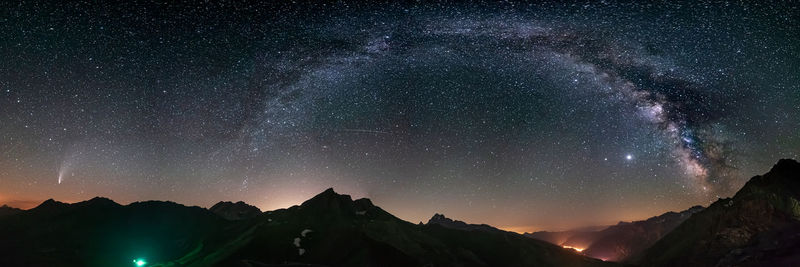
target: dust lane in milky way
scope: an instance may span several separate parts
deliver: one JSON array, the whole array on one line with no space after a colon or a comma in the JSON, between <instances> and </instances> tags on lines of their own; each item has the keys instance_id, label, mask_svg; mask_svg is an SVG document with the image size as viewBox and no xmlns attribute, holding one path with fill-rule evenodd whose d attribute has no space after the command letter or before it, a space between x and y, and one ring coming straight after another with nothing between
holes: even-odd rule
<instances>
[{"instance_id":1,"label":"dust lane in milky way","mask_svg":"<svg viewBox=\"0 0 800 267\"><path fill-rule=\"evenodd\" d=\"M121 202L158 199L208 207L219 200L243 200L267 210L296 204L329 187L356 197L366 197L407 221L425 220L437 212L467 221L517 229L553 229L642 218L730 196L752 175L762 173L779 158L797 158L800 153L800 86L797 4L624 4L612 3L562 4L478 3L466 5L231 3L168 5L139 1L112 6L89 3L0 3L2 63L0 76L0 203L29 203L49 198L75 202L101 194Z\"/></svg>"}]
</instances>

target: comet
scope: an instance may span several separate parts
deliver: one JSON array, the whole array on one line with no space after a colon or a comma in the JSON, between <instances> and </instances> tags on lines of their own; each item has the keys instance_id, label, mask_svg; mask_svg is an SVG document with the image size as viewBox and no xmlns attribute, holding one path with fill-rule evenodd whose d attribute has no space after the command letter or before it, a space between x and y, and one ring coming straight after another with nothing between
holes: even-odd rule
<instances>
[{"instance_id":1,"label":"comet","mask_svg":"<svg viewBox=\"0 0 800 267\"><path fill-rule=\"evenodd\" d=\"M69 164L64 164L62 161L62 164L59 170L58 175L58 184L61 184L64 180L64 178L67 173L69 168Z\"/></svg>"},{"instance_id":2,"label":"comet","mask_svg":"<svg viewBox=\"0 0 800 267\"><path fill-rule=\"evenodd\" d=\"M77 163L81 161L83 154L82 152L76 149L78 147L72 146L65 155L60 165L58 172L58 178L57 180L58 184L62 184L68 176L74 176L74 172L73 168Z\"/></svg>"}]
</instances>

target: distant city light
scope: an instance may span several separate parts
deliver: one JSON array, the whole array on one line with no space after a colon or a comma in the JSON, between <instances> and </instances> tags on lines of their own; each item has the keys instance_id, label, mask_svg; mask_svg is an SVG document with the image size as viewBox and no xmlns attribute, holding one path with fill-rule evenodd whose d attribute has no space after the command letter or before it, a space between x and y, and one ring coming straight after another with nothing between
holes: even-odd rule
<instances>
[{"instance_id":1,"label":"distant city light","mask_svg":"<svg viewBox=\"0 0 800 267\"><path fill-rule=\"evenodd\" d=\"M583 248L581 248L569 246L564 245L566 246L562 246L563 248L576 250L577 252L581 252L585 249Z\"/></svg>"}]
</instances>

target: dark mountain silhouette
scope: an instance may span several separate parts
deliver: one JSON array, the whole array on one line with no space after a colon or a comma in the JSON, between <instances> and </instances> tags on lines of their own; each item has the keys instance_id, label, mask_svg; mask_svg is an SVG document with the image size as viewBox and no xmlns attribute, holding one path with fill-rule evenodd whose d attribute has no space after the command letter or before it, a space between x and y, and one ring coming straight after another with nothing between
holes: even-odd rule
<instances>
[{"instance_id":1,"label":"dark mountain silhouette","mask_svg":"<svg viewBox=\"0 0 800 267\"><path fill-rule=\"evenodd\" d=\"M702 206L695 206L680 212L669 212L645 220L629 222L621 222L616 225L605 227L593 227L600 230L591 230L591 228L585 228L560 232L536 232L525 236L553 242L561 242L553 244L582 249L582 254L595 258L612 261L623 261L649 247L696 212L703 210Z\"/></svg>"},{"instance_id":2,"label":"dark mountain silhouette","mask_svg":"<svg viewBox=\"0 0 800 267\"><path fill-rule=\"evenodd\" d=\"M635 260L645 266L800 266L800 187L800 162L783 158L765 175L752 177L732 198L719 199L704 210L695 214L640 255Z\"/></svg>"},{"instance_id":3,"label":"dark mountain silhouette","mask_svg":"<svg viewBox=\"0 0 800 267\"><path fill-rule=\"evenodd\" d=\"M244 203L221 203L211 210L158 201L138 202L123 206L102 197L74 204L47 200L36 208L0 217L0 250L5 254L0 259L0 266L127 266L136 258L145 258L150 266L613 266L617 264L589 258L551 244L501 230L479 231L456 229L435 223L417 225L399 219L375 205L368 199L355 200L328 189L298 206L256 214Z\"/></svg>"},{"instance_id":4,"label":"dark mountain silhouette","mask_svg":"<svg viewBox=\"0 0 800 267\"><path fill-rule=\"evenodd\" d=\"M474 231L494 231L507 232L496 228L485 224L468 224L462 221L457 220L453 220L444 216L443 214L439 214L437 213L428 221L426 225L438 225L449 228L454 229Z\"/></svg>"},{"instance_id":5,"label":"dark mountain silhouette","mask_svg":"<svg viewBox=\"0 0 800 267\"><path fill-rule=\"evenodd\" d=\"M53 200L54 199L48 199L41 204L30 210L35 213L48 214L53 214L61 212L69 208L69 204Z\"/></svg>"},{"instance_id":6,"label":"dark mountain silhouette","mask_svg":"<svg viewBox=\"0 0 800 267\"><path fill-rule=\"evenodd\" d=\"M4 206L0 206L0 217L8 215L12 215L18 213L22 211L23 210L19 209L7 206L8 205L2 205Z\"/></svg>"},{"instance_id":7,"label":"dark mountain silhouette","mask_svg":"<svg viewBox=\"0 0 800 267\"><path fill-rule=\"evenodd\" d=\"M170 202L150 201L133 203L125 207L105 198L96 198L87 201L71 204L48 200L33 209L0 218L0 250L4 255L0 260L0 266L126 266L136 257L145 256L151 259L167 259L178 258L205 242L212 244L214 239L224 239L226 235L225 231L233 228L225 224L225 220L205 209L197 207L188 207Z\"/></svg>"},{"instance_id":8,"label":"dark mountain silhouette","mask_svg":"<svg viewBox=\"0 0 800 267\"><path fill-rule=\"evenodd\" d=\"M256 217L262 213L261 210L254 206L244 203L246 202L239 201L235 203L231 202L223 201L212 206L209 210L214 213L226 219L231 220L239 220L248 219Z\"/></svg>"},{"instance_id":9,"label":"dark mountain silhouette","mask_svg":"<svg viewBox=\"0 0 800 267\"><path fill-rule=\"evenodd\" d=\"M298 206L264 213L261 221L252 234L254 238L225 261L226 265L240 264L244 259L249 264L277 264L289 262L311 263L332 266L579 266L612 264L582 256L544 242L529 239L517 234L501 232L467 231L445 227L437 224L417 225L399 219L375 205L368 199L351 200L350 196L337 194L331 188Z\"/></svg>"},{"instance_id":10,"label":"dark mountain silhouette","mask_svg":"<svg viewBox=\"0 0 800 267\"><path fill-rule=\"evenodd\" d=\"M680 212L669 212L642 221L626 222L622 222L599 232L591 244L581 252L586 255L591 257L614 261L624 261L646 249L651 246L668 233L687 219L693 214L704 209L700 206L695 206ZM569 240L566 245L570 245Z\"/></svg>"}]
</instances>

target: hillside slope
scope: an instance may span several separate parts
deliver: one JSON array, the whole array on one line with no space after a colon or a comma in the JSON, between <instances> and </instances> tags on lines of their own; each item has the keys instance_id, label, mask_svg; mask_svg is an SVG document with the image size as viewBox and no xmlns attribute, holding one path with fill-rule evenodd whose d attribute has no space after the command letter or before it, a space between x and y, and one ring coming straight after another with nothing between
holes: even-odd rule
<instances>
[{"instance_id":1,"label":"hillside slope","mask_svg":"<svg viewBox=\"0 0 800 267\"><path fill-rule=\"evenodd\" d=\"M783 158L767 174L751 178L732 198L721 199L715 202L702 212L698 212L637 257L636 261L646 266L800 266L800 187L800 162Z\"/></svg>"}]
</instances>

